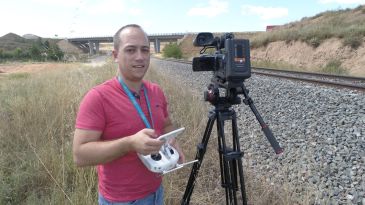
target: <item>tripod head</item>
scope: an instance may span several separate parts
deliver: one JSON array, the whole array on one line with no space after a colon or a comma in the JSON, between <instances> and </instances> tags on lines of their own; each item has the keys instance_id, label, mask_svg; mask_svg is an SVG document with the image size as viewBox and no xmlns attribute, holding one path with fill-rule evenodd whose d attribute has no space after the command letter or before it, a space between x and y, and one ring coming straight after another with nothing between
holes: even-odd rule
<instances>
[{"instance_id":1,"label":"tripod head","mask_svg":"<svg viewBox=\"0 0 365 205\"><path fill-rule=\"evenodd\" d=\"M210 84L208 87L207 91L204 91L204 100L210 102L212 105L216 106L231 107L232 105L239 104L241 103L241 99L238 96L237 88L226 89L225 92L225 96L220 96L219 86L216 84Z\"/></svg>"}]
</instances>

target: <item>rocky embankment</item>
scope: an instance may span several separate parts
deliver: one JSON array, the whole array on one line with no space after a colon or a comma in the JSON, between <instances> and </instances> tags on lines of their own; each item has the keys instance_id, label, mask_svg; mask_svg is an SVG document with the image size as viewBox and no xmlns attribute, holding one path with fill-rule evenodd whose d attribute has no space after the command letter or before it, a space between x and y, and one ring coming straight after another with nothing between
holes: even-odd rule
<instances>
[{"instance_id":1,"label":"rocky embankment","mask_svg":"<svg viewBox=\"0 0 365 205\"><path fill-rule=\"evenodd\" d=\"M276 156L263 134L259 125L249 107L243 104L234 107L238 115L239 132L242 149L245 153L244 160L244 169L249 169L255 172L260 178L264 176L269 184L287 184L295 193L304 194L310 191L314 193L310 198L310 204L365 204L365 94L345 89L339 89L306 83L263 76L253 74L245 83L258 110L272 130L277 139L285 150L284 155ZM154 68L167 77L171 77L179 86L183 86L202 96L212 76L212 72L192 72L191 66L172 62L168 62L152 58L152 64Z\"/></svg>"}]
</instances>

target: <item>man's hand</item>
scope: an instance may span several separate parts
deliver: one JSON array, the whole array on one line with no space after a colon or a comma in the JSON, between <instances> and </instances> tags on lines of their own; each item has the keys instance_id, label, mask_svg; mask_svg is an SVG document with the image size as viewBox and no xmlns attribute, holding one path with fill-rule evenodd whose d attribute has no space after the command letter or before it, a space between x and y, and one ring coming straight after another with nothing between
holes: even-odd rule
<instances>
[{"instance_id":1,"label":"man's hand","mask_svg":"<svg viewBox=\"0 0 365 205\"><path fill-rule=\"evenodd\" d=\"M179 158L178 163L179 164L185 163L186 159L185 160L185 156L175 138L171 139L167 142L176 149L179 154Z\"/></svg>"},{"instance_id":2,"label":"man's hand","mask_svg":"<svg viewBox=\"0 0 365 205\"><path fill-rule=\"evenodd\" d=\"M154 130L150 129L143 129L134 135L130 137L131 143L131 148L138 153L145 155L158 153L161 147L164 143L163 141L156 139L157 136Z\"/></svg>"}]
</instances>

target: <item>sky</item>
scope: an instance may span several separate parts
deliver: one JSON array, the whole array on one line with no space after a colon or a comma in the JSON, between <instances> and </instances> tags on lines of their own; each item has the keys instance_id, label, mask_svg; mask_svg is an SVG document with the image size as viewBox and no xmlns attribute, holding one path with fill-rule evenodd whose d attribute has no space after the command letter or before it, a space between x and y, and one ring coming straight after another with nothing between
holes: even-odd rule
<instances>
[{"instance_id":1,"label":"sky","mask_svg":"<svg viewBox=\"0 0 365 205\"><path fill-rule=\"evenodd\" d=\"M124 25L133 23L141 25L148 34L184 33L189 32L239 32L264 31L267 25L280 25L301 20L305 17L310 17L325 11L353 8L365 4L365 0L308 0L304 1L284 0L257 0L253 1L243 0L3 0L0 4L0 37L11 32L19 35L32 34L45 38L97 37L102 36L112 36L118 29Z\"/></svg>"}]
</instances>

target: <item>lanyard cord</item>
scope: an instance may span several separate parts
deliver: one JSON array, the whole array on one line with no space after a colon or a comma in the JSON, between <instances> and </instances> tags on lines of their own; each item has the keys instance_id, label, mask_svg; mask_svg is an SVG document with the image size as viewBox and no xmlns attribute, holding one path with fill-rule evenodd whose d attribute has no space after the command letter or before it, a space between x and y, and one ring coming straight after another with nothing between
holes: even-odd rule
<instances>
[{"instance_id":1,"label":"lanyard cord","mask_svg":"<svg viewBox=\"0 0 365 205\"><path fill-rule=\"evenodd\" d=\"M137 102L134 96L127 86L123 81L121 77L119 76L118 75L118 80L124 91L125 91L129 98L132 103L136 109L138 113L143 121L147 128L153 129L153 126L154 124L151 109L151 108L147 93L147 89L143 85L142 83L143 90L144 88L144 93L147 104L147 106L152 124L152 127L150 124L142 110L140 106Z\"/></svg>"}]
</instances>

